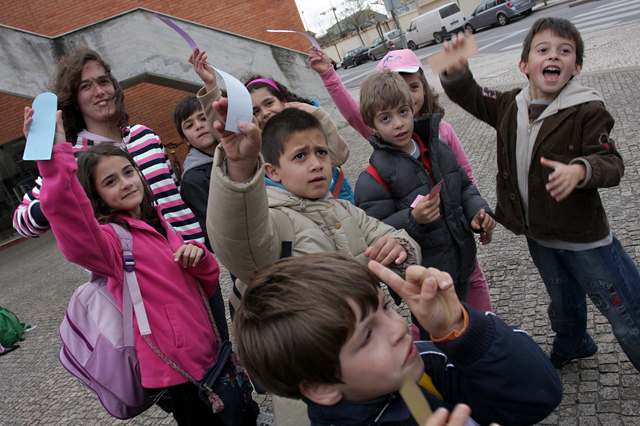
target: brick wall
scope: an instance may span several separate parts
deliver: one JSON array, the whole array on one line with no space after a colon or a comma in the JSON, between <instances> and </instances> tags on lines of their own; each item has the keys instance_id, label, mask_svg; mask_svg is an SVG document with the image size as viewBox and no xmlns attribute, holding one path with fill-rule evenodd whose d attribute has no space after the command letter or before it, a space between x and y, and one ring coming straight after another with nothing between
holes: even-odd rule
<instances>
[{"instance_id":1,"label":"brick wall","mask_svg":"<svg viewBox=\"0 0 640 426\"><path fill-rule=\"evenodd\" d=\"M208 26L305 52L308 48L308 41L302 37L266 32L267 29L287 29L305 31L294 0L221 0L213 1L191 0L105 0L30 0L26 1L5 1L0 4L0 23L5 25L49 36L56 36L133 9L141 7ZM176 103L189 93L150 84L142 83L125 91L126 108L132 124L143 124L153 129L161 138L164 143L179 142L172 120L172 112ZM29 105L32 101L0 94L0 145L22 136L23 107ZM177 150L182 158L186 154L186 149L182 147Z\"/></svg>"}]
</instances>

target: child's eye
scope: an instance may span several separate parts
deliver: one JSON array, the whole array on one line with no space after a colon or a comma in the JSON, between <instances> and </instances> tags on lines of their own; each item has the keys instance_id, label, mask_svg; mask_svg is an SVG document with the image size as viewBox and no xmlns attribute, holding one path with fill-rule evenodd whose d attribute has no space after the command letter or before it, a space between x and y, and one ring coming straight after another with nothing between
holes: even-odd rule
<instances>
[{"instance_id":1,"label":"child's eye","mask_svg":"<svg viewBox=\"0 0 640 426\"><path fill-rule=\"evenodd\" d=\"M99 81L99 84L102 86L106 86L111 84L110 80L106 77L105 77Z\"/></svg>"},{"instance_id":2,"label":"child's eye","mask_svg":"<svg viewBox=\"0 0 640 426\"><path fill-rule=\"evenodd\" d=\"M368 329L363 339L362 344L361 346L365 346L371 341L372 333L372 329Z\"/></svg>"},{"instance_id":3,"label":"child's eye","mask_svg":"<svg viewBox=\"0 0 640 426\"><path fill-rule=\"evenodd\" d=\"M295 159L301 159L305 158L305 154L301 153L297 154L294 158Z\"/></svg>"},{"instance_id":4,"label":"child's eye","mask_svg":"<svg viewBox=\"0 0 640 426\"><path fill-rule=\"evenodd\" d=\"M129 176L134 172L133 168L130 168L126 169L124 173L125 173L125 176Z\"/></svg>"},{"instance_id":5,"label":"child's eye","mask_svg":"<svg viewBox=\"0 0 640 426\"><path fill-rule=\"evenodd\" d=\"M380 121L384 123L385 122L389 121L390 118L388 116L384 116L380 118Z\"/></svg>"},{"instance_id":6,"label":"child's eye","mask_svg":"<svg viewBox=\"0 0 640 426\"><path fill-rule=\"evenodd\" d=\"M268 107L272 106L274 102L272 101L267 101L265 105Z\"/></svg>"},{"instance_id":7,"label":"child's eye","mask_svg":"<svg viewBox=\"0 0 640 426\"><path fill-rule=\"evenodd\" d=\"M540 47L539 52L544 53L548 52L547 51L547 49L545 48L541 48Z\"/></svg>"},{"instance_id":8,"label":"child's eye","mask_svg":"<svg viewBox=\"0 0 640 426\"><path fill-rule=\"evenodd\" d=\"M257 108L256 107L253 111L253 115L255 116L259 114L258 113L261 111Z\"/></svg>"},{"instance_id":9,"label":"child's eye","mask_svg":"<svg viewBox=\"0 0 640 426\"><path fill-rule=\"evenodd\" d=\"M82 91L87 90L90 86L90 84L88 83L83 83L80 87L79 89Z\"/></svg>"},{"instance_id":10,"label":"child's eye","mask_svg":"<svg viewBox=\"0 0 640 426\"><path fill-rule=\"evenodd\" d=\"M191 128L192 126L192 124L190 123L185 123L183 126L185 130L187 130Z\"/></svg>"},{"instance_id":11,"label":"child's eye","mask_svg":"<svg viewBox=\"0 0 640 426\"><path fill-rule=\"evenodd\" d=\"M328 155L328 151L323 149L319 149L317 152L317 154L322 156L327 155Z\"/></svg>"},{"instance_id":12,"label":"child's eye","mask_svg":"<svg viewBox=\"0 0 640 426\"><path fill-rule=\"evenodd\" d=\"M420 88L421 87L417 84L415 84L410 87L411 91L418 91Z\"/></svg>"},{"instance_id":13,"label":"child's eye","mask_svg":"<svg viewBox=\"0 0 640 426\"><path fill-rule=\"evenodd\" d=\"M400 114L402 115L406 115L408 113L408 109L402 109L401 111L400 109Z\"/></svg>"},{"instance_id":14,"label":"child's eye","mask_svg":"<svg viewBox=\"0 0 640 426\"><path fill-rule=\"evenodd\" d=\"M114 184L115 183L115 179L111 178L104 182L105 187L106 186L110 186Z\"/></svg>"}]
</instances>

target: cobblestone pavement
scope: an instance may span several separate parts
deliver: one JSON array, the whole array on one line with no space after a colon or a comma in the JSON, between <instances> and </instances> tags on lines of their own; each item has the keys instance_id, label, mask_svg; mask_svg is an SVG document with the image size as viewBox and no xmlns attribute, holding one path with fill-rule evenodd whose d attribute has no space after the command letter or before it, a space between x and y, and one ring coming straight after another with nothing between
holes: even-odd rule
<instances>
[{"instance_id":1,"label":"cobblestone pavement","mask_svg":"<svg viewBox=\"0 0 640 426\"><path fill-rule=\"evenodd\" d=\"M21 348L0 358L0 425L155 425L174 424L171 417L155 407L130 421L119 421L112 418L102 409L95 396L62 368L57 358L60 347L58 328L70 297L76 287L89 279L82 268L67 263L57 248L52 232L43 237L23 242L0 252L0 305L10 308L24 321L38 327L27 333ZM565 396L560 407L540 424L549 425L640 425L640 375L630 364L613 337L609 323L589 304L589 331L598 343L599 351L595 356L567 365L561 372ZM640 263L640 196L638 118L640 114L640 69L637 57L624 56L626 68L590 70L585 62L585 72L577 79L583 84L597 88L606 99L608 108L616 120L613 136L625 161L626 173L619 187L600 191L613 229L636 263ZM518 237L498 226L491 244L479 248L479 259L487 276L495 312L507 322L528 331L545 352L549 353L553 335L549 326L546 311L548 300L544 287L531 260L523 237ZM446 111L446 119L455 129L467 152L480 190L491 205L495 205L494 178L496 170L494 131L465 113L442 95L441 99ZM350 127L340 131L350 146L352 155L345 169L349 180L354 184L360 171L365 169L371 149ZM608 41L612 36L603 30L598 38L594 34L587 36L587 57L594 61L599 58L606 63L618 41ZM503 90L524 82L518 75L519 80L494 79L484 83ZM479 77L483 77L482 68L491 69L480 57L471 66ZM257 396L263 410L270 411L270 397ZM226 295L230 289L228 274L223 273L223 291ZM637 34L638 24L631 24L626 34Z\"/></svg>"}]
</instances>

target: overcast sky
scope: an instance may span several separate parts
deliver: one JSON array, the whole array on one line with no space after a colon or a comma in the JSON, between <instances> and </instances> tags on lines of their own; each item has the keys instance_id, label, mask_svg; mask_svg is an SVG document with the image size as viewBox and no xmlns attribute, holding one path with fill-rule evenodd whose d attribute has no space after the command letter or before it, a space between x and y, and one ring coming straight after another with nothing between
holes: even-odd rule
<instances>
[{"instance_id":1,"label":"overcast sky","mask_svg":"<svg viewBox=\"0 0 640 426\"><path fill-rule=\"evenodd\" d=\"M338 19L342 19L342 15L345 9L343 5L344 0L294 0L301 15L303 23L307 29L313 31L319 35L323 35L327 29L336 23L334 15L331 10L332 6L336 8L336 14ZM385 14L384 6L377 6L373 9ZM323 12L328 12L323 16L319 14Z\"/></svg>"}]
</instances>

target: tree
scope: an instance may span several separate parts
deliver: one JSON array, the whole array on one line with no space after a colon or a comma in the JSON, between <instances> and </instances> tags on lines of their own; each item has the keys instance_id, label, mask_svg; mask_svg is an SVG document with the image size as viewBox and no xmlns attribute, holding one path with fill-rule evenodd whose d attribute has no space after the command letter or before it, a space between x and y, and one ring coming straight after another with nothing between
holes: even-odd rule
<instances>
[{"instance_id":1,"label":"tree","mask_svg":"<svg viewBox=\"0 0 640 426\"><path fill-rule=\"evenodd\" d=\"M356 31L358 36L360 39L362 44L365 44L360 32L365 28L373 24L375 24L376 20L375 14L372 10L368 0L345 0L343 4L344 8L341 14L343 19L348 25L350 30L352 29Z\"/></svg>"}]
</instances>

